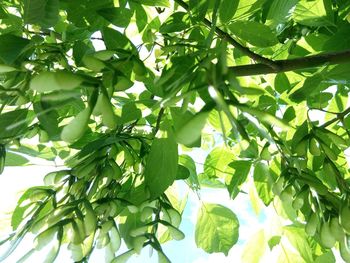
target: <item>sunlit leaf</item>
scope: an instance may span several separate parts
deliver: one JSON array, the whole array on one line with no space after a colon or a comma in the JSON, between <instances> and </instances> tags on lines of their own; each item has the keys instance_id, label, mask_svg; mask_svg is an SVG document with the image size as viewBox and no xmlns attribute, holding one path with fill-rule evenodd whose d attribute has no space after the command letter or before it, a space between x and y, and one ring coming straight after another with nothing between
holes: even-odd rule
<instances>
[{"instance_id":1,"label":"sunlit leaf","mask_svg":"<svg viewBox=\"0 0 350 263\"><path fill-rule=\"evenodd\" d=\"M227 255L232 246L237 242L238 238L238 233L239 223L237 218L235 214L229 209L221 205L212 204L204 203L200 209L197 219L195 234L195 239L197 246L203 249L208 253L221 252Z\"/></svg>"}]
</instances>

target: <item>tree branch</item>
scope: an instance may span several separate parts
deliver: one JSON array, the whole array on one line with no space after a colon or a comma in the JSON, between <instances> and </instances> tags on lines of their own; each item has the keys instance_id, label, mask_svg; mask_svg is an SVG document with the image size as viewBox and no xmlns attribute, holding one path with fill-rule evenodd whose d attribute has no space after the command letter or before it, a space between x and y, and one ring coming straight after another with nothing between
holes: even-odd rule
<instances>
[{"instance_id":1,"label":"tree branch","mask_svg":"<svg viewBox=\"0 0 350 263\"><path fill-rule=\"evenodd\" d=\"M346 51L334 52L328 53L308 56L304 57L285 60L279 60L273 61L278 65L278 69L271 68L271 67L261 63L248 65L235 66L228 68L237 76L247 76L268 74L275 73L297 70L308 68L318 67L327 64L335 64L350 63L350 50L344 50Z\"/></svg>"},{"instance_id":2,"label":"tree branch","mask_svg":"<svg viewBox=\"0 0 350 263\"><path fill-rule=\"evenodd\" d=\"M279 70L279 65L277 64L273 61L251 51L249 48L245 47L238 42L231 36L226 32L220 29L219 27L215 26L215 31L218 36L222 39L225 40L243 53L251 58L256 61L268 66L270 68L274 70ZM185 10L190 11L190 9L187 3L186 3L182 0L174 0L175 2L185 9ZM210 28L212 28L212 24L208 19L204 18L203 23Z\"/></svg>"},{"instance_id":3,"label":"tree branch","mask_svg":"<svg viewBox=\"0 0 350 263\"><path fill-rule=\"evenodd\" d=\"M332 119L327 122L326 122L321 126L319 127L325 128L329 126L335 122L340 121L348 114L350 113L350 107L348 108L342 112L339 113L338 112L336 117Z\"/></svg>"}]
</instances>

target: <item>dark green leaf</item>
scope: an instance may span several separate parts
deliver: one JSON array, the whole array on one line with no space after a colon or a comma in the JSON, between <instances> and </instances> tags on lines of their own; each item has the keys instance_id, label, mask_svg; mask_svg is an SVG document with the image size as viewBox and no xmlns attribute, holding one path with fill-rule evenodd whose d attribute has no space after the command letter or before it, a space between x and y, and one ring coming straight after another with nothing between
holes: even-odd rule
<instances>
[{"instance_id":1,"label":"dark green leaf","mask_svg":"<svg viewBox=\"0 0 350 263\"><path fill-rule=\"evenodd\" d=\"M313 76L305 79L305 80L301 88L300 88L290 95L290 99L295 102L299 103L304 100L311 95L320 91L321 86L320 85L322 80L324 79L322 75L318 74L316 74Z\"/></svg>"},{"instance_id":2,"label":"dark green leaf","mask_svg":"<svg viewBox=\"0 0 350 263\"><path fill-rule=\"evenodd\" d=\"M133 103L129 103L127 104L126 104L122 107L122 111L121 116L117 116L117 120L118 124L122 124L134 121L141 118L141 110L137 108L135 104Z\"/></svg>"},{"instance_id":3,"label":"dark green leaf","mask_svg":"<svg viewBox=\"0 0 350 263\"><path fill-rule=\"evenodd\" d=\"M188 26L186 21L188 17L187 13L183 12L177 12L173 14L162 24L162 25L159 30L160 30L160 33L169 33L178 32L183 30L187 28Z\"/></svg>"},{"instance_id":4,"label":"dark green leaf","mask_svg":"<svg viewBox=\"0 0 350 263\"><path fill-rule=\"evenodd\" d=\"M275 78L274 84L276 91L277 91L281 94L285 91L290 90L291 86L289 82L288 78L285 73L278 73Z\"/></svg>"},{"instance_id":5,"label":"dark green leaf","mask_svg":"<svg viewBox=\"0 0 350 263\"><path fill-rule=\"evenodd\" d=\"M26 109L20 109L0 114L0 139L2 139L14 137L19 136L24 133L26 129L28 124L31 120L28 115L28 110Z\"/></svg>"},{"instance_id":6,"label":"dark green leaf","mask_svg":"<svg viewBox=\"0 0 350 263\"><path fill-rule=\"evenodd\" d=\"M228 23L233 17L237 9L239 2L240 1L232 0L223 0L220 5L219 12L219 17L221 22L224 23Z\"/></svg>"},{"instance_id":7,"label":"dark green leaf","mask_svg":"<svg viewBox=\"0 0 350 263\"><path fill-rule=\"evenodd\" d=\"M131 5L134 9L135 10L136 22L139 32L141 32L147 25L148 20L146 11L145 11L143 7L138 5Z\"/></svg>"},{"instance_id":8,"label":"dark green leaf","mask_svg":"<svg viewBox=\"0 0 350 263\"><path fill-rule=\"evenodd\" d=\"M24 11L23 18L25 23L30 24L37 24L43 27L48 28L54 26L58 22L59 14L59 0L24 0Z\"/></svg>"},{"instance_id":9,"label":"dark green leaf","mask_svg":"<svg viewBox=\"0 0 350 263\"><path fill-rule=\"evenodd\" d=\"M189 178L190 175L190 171L184 166L183 165L179 165L177 171L176 180L184 180L188 178Z\"/></svg>"},{"instance_id":10,"label":"dark green leaf","mask_svg":"<svg viewBox=\"0 0 350 263\"><path fill-rule=\"evenodd\" d=\"M34 103L34 109L38 119L39 119L40 123L42 126L47 132L52 139L57 139L61 131L58 127L58 120L59 116L57 112L54 110L54 106L51 106L42 101L40 102Z\"/></svg>"},{"instance_id":11,"label":"dark green leaf","mask_svg":"<svg viewBox=\"0 0 350 263\"><path fill-rule=\"evenodd\" d=\"M104 8L97 11L97 13L103 17L108 21L114 25L120 27L126 27L129 25L131 17L132 17L133 13L130 9L119 7L115 7L113 8Z\"/></svg>"},{"instance_id":12,"label":"dark green leaf","mask_svg":"<svg viewBox=\"0 0 350 263\"><path fill-rule=\"evenodd\" d=\"M122 49L130 51L136 51L136 48L126 36L118 31L111 28L106 27L102 29L102 33L105 45L106 45L107 49L112 50L117 50Z\"/></svg>"},{"instance_id":13,"label":"dark green leaf","mask_svg":"<svg viewBox=\"0 0 350 263\"><path fill-rule=\"evenodd\" d=\"M189 2L189 6L191 10L191 12L193 16L196 20L201 21L205 16L209 6L209 1L207 0L190 0Z\"/></svg>"},{"instance_id":14,"label":"dark green leaf","mask_svg":"<svg viewBox=\"0 0 350 263\"><path fill-rule=\"evenodd\" d=\"M144 174L146 184L151 194L151 198L155 198L162 194L174 181L176 177L178 165L178 152L177 145L173 137L155 139L152 144L150 152L147 161Z\"/></svg>"},{"instance_id":15,"label":"dark green leaf","mask_svg":"<svg viewBox=\"0 0 350 263\"><path fill-rule=\"evenodd\" d=\"M23 38L9 34L5 35L0 35L0 58L3 63L11 65L24 51L30 42L28 39Z\"/></svg>"}]
</instances>

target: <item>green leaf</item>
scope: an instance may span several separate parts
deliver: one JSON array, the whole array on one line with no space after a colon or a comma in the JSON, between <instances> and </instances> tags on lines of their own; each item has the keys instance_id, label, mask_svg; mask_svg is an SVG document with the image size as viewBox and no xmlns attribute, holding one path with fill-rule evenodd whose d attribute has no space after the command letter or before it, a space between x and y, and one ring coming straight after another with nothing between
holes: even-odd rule
<instances>
[{"instance_id":1,"label":"green leaf","mask_svg":"<svg viewBox=\"0 0 350 263\"><path fill-rule=\"evenodd\" d=\"M219 18L222 23L228 23L233 17L237 9L239 2L240 1L232 0L222 0L219 9Z\"/></svg>"},{"instance_id":2,"label":"green leaf","mask_svg":"<svg viewBox=\"0 0 350 263\"><path fill-rule=\"evenodd\" d=\"M48 28L54 26L58 22L59 16L59 0L24 0L24 13L23 15L24 23L29 24L37 24L43 27Z\"/></svg>"},{"instance_id":3,"label":"green leaf","mask_svg":"<svg viewBox=\"0 0 350 263\"><path fill-rule=\"evenodd\" d=\"M131 249L132 250L129 250L119 255L112 260L111 263L125 263L129 260L131 256L135 254L135 251Z\"/></svg>"},{"instance_id":4,"label":"green leaf","mask_svg":"<svg viewBox=\"0 0 350 263\"><path fill-rule=\"evenodd\" d=\"M215 177L211 177L207 175L209 174L204 173L200 173L199 175L198 173L198 177L199 185L202 187L204 187L216 189L220 189L220 188L224 189L226 188L224 183Z\"/></svg>"},{"instance_id":5,"label":"green leaf","mask_svg":"<svg viewBox=\"0 0 350 263\"><path fill-rule=\"evenodd\" d=\"M235 21L228 26L231 32L238 37L254 46L261 47L267 47L272 46L278 43L277 39L275 35L269 27L263 24L253 21Z\"/></svg>"},{"instance_id":6,"label":"green leaf","mask_svg":"<svg viewBox=\"0 0 350 263\"><path fill-rule=\"evenodd\" d=\"M31 120L31 119L28 115L28 110L26 109L19 109L17 110L16 110L4 113L1 113L0 118L0 139L2 139L14 137L19 136L24 133L26 129L28 124Z\"/></svg>"},{"instance_id":7,"label":"green leaf","mask_svg":"<svg viewBox=\"0 0 350 263\"><path fill-rule=\"evenodd\" d=\"M264 230L260 230L255 234L253 236L247 243L244 248L242 255L242 259L241 257L243 263L259 263L265 252L266 248L266 240Z\"/></svg>"},{"instance_id":8,"label":"green leaf","mask_svg":"<svg viewBox=\"0 0 350 263\"><path fill-rule=\"evenodd\" d=\"M259 196L266 206L272 201L273 197L271 190L271 186L273 182L267 165L262 162L258 162L260 163L257 163L254 169L254 182Z\"/></svg>"},{"instance_id":9,"label":"green leaf","mask_svg":"<svg viewBox=\"0 0 350 263\"><path fill-rule=\"evenodd\" d=\"M186 12L175 12L177 13L173 13L162 25L159 29L159 32L162 33L169 33L178 32L184 30L188 27L186 20L187 20L188 16Z\"/></svg>"},{"instance_id":10,"label":"green leaf","mask_svg":"<svg viewBox=\"0 0 350 263\"><path fill-rule=\"evenodd\" d=\"M0 65L0 74L2 73L13 72L11 71L16 71L17 69L13 67L5 65Z\"/></svg>"},{"instance_id":11,"label":"green leaf","mask_svg":"<svg viewBox=\"0 0 350 263\"><path fill-rule=\"evenodd\" d=\"M163 251L157 251L158 255L158 263L171 263L171 262L167 256L165 255Z\"/></svg>"},{"instance_id":12,"label":"green leaf","mask_svg":"<svg viewBox=\"0 0 350 263\"><path fill-rule=\"evenodd\" d=\"M159 196L173 183L176 178L178 165L178 152L177 145L173 137L168 134L169 138L157 138L153 141L149 155L147 161L144 174L145 178L145 182L151 194L151 198L155 198Z\"/></svg>"},{"instance_id":13,"label":"green leaf","mask_svg":"<svg viewBox=\"0 0 350 263\"><path fill-rule=\"evenodd\" d=\"M292 101L298 103L299 103L307 98L311 95L320 91L321 85L320 85L323 79L324 79L322 75L320 74L316 74L311 77L306 78L301 88L300 88L293 93L289 96Z\"/></svg>"},{"instance_id":14,"label":"green leaf","mask_svg":"<svg viewBox=\"0 0 350 263\"><path fill-rule=\"evenodd\" d=\"M195 115L189 120L184 122L181 126L181 128L177 129L175 133L176 139L179 143L186 145L190 145L197 141L201 136L201 132L204 127L206 123L209 112L200 112Z\"/></svg>"},{"instance_id":15,"label":"green leaf","mask_svg":"<svg viewBox=\"0 0 350 263\"><path fill-rule=\"evenodd\" d=\"M329 251L319 256L315 259L314 263L335 263L336 261L336 259L332 251Z\"/></svg>"},{"instance_id":16,"label":"green leaf","mask_svg":"<svg viewBox=\"0 0 350 263\"><path fill-rule=\"evenodd\" d=\"M90 118L91 113L91 109L92 108L88 107L82 111L67 125L62 129L61 138L64 141L68 143L72 143L82 137L87 128L88 122Z\"/></svg>"},{"instance_id":17,"label":"green leaf","mask_svg":"<svg viewBox=\"0 0 350 263\"><path fill-rule=\"evenodd\" d=\"M204 164L204 173L209 177L215 177L224 178L228 175L232 174L233 172L233 168L231 168L229 164L233 161L234 156L232 152L228 148L223 146L224 147L217 147L213 149L207 157Z\"/></svg>"},{"instance_id":18,"label":"green leaf","mask_svg":"<svg viewBox=\"0 0 350 263\"><path fill-rule=\"evenodd\" d=\"M143 5L150 6L169 7L170 7L170 4L168 0L132 0L135 2L139 3Z\"/></svg>"},{"instance_id":19,"label":"green leaf","mask_svg":"<svg viewBox=\"0 0 350 263\"><path fill-rule=\"evenodd\" d=\"M59 229L59 227L57 226L53 226L42 232L34 239L34 246L36 250L40 250L45 246L56 236Z\"/></svg>"},{"instance_id":20,"label":"green leaf","mask_svg":"<svg viewBox=\"0 0 350 263\"><path fill-rule=\"evenodd\" d=\"M147 14L144 8L140 5L134 4L131 2L130 1L131 8L134 9L135 12L136 24L139 32L143 32L142 31L147 25L148 21Z\"/></svg>"},{"instance_id":21,"label":"green leaf","mask_svg":"<svg viewBox=\"0 0 350 263\"><path fill-rule=\"evenodd\" d=\"M250 14L254 13L259 12L263 9L263 4L267 1L263 0L241 0L237 2L239 2L239 6L238 7L235 15L235 19L246 19Z\"/></svg>"},{"instance_id":22,"label":"green leaf","mask_svg":"<svg viewBox=\"0 0 350 263\"><path fill-rule=\"evenodd\" d=\"M54 244L51 244L51 248L46 254L46 256L44 260L43 259L43 263L53 263L57 257L60 249L61 243L60 245L61 240L59 240L59 235L63 235L59 233L57 236L57 240L54 241ZM62 231L62 229L58 230L61 231Z\"/></svg>"},{"instance_id":23,"label":"green leaf","mask_svg":"<svg viewBox=\"0 0 350 263\"><path fill-rule=\"evenodd\" d=\"M108 50L116 50L123 49L128 51L132 51L136 52L136 48L126 36L118 31L111 28L105 27L101 30L105 45Z\"/></svg>"},{"instance_id":24,"label":"green leaf","mask_svg":"<svg viewBox=\"0 0 350 263\"><path fill-rule=\"evenodd\" d=\"M198 188L199 184L197 175L195 162L193 160L190 156L186 155L180 155L179 158L179 165L185 166L188 171L189 171L190 175L188 179L193 189L194 188Z\"/></svg>"},{"instance_id":25,"label":"green leaf","mask_svg":"<svg viewBox=\"0 0 350 263\"><path fill-rule=\"evenodd\" d=\"M275 78L274 82L274 86L276 90L277 91L281 94L285 91L290 90L291 88L290 82L289 82L288 78L285 73L278 73Z\"/></svg>"},{"instance_id":26,"label":"green leaf","mask_svg":"<svg viewBox=\"0 0 350 263\"><path fill-rule=\"evenodd\" d=\"M5 35L0 35L0 60L4 63L10 65L12 65L15 61L24 51L29 44L31 42L27 39L23 38L13 35L9 34L3 34Z\"/></svg>"},{"instance_id":27,"label":"green leaf","mask_svg":"<svg viewBox=\"0 0 350 263\"><path fill-rule=\"evenodd\" d=\"M42 72L38 75L33 78L30 83L30 88L33 90L40 92L45 92L57 90L70 90L75 88L79 86L82 82L82 78L78 76L73 73L65 71L58 71L54 72Z\"/></svg>"},{"instance_id":28,"label":"green leaf","mask_svg":"<svg viewBox=\"0 0 350 263\"><path fill-rule=\"evenodd\" d=\"M127 103L122 107L122 111L121 116L117 116L117 120L118 124L122 124L134 121L142 118L142 115L141 110L136 107L135 103Z\"/></svg>"},{"instance_id":29,"label":"green leaf","mask_svg":"<svg viewBox=\"0 0 350 263\"><path fill-rule=\"evenodd\" d=\"M33 206L30 202L29 204L22 205L18 204L12 213L11 221L11 225L14 231L15 230L17 229L17 228L21 223L24 219L25 217L24 215L29 208L33 208Z\"/></svg>"},{"instance_id":30,"label":"green leaf","mask_svg":"<svg viewBox=\"0 0 350 263\"><path fill-rule=\"evenodd\" d=\"M239 106L239 108L243 111L248 113L256 117L259 121L264 122L271 125L280 127L281 128L287 130L291 128L288 123L287 123L282 119L280 119L265 111L260 110L252 107L243 106Z\"/></svg>"},{"instance_id":31,"label":"green leaf","mask_svg":"<svg viewBox=\"0 0 350 263\"><path fill-rule=\"evenodd\" d=\"M183 165L179 165L177 171L176 180L184 180L188 178L189 178L190 175L190 171L184 166Z\"/></svg>"},{"instance_id":32,"label":"green leaf","mask_svg":"<svg viewBox=\"0 0 350 263\"><path fill-rule=\"evenodd\" d=\"M333 18L331 14L333 13L328 11L328 9L331 8L331 3L327 0L317 0L311 1L303 0L298 2L294 11L293 15L293 19L297 22L303 25L310 26L333 26L334 24Z\"/></svg>"},{"instance_id":33,"label":"green leaf","mask_svg":"<svg viewBox=\"0 0 350 263\"><path fill-rule=\"evenodd\" d=\"M23 156L12 152L7 152L5 162L5 166L22 166L29 163L29 160Z\"/></svg>"},{"instance_id":34,"label":"green leaf","mask_svg":"<svg viewBox=\"0 0 350 263\"><path fill-rule=\"evenodd\" d=\"M280 244L281 238L281 236L275 236L271 237L268 241L268 244L271 251L273 248L274 247L279 244Z\"/></svg>"},{"instance_id":35,"label":"green leaf","mask_svg":"<svg viewBox=\"0 0 350 263\"><path fill-rule=\"evenodd\" d=\"M293 120L296 116L296 114L294 108L291 106L287 108L283 115L283 119L285 122L289 122Z\"/></svg>"},{"instance_id":36,"label":"green leaf","mask_svg":"<svg viewBox=\"0 0 350 263\"><path fill-rule=\"evenodd\" d=\"M233 199L238 195L240 191L240 187L246 180L250 170L251 166L251 161L238 160L230 163L231 164L228 165L234 169L234 173L226 179L227 184L227 188L230 194L230 197Z\"/></svg>"},{"instance_id":37,"label":"green leaf","mask_svg":"<svg viewBox=\"0 0 350 263\"><path fill-rule=\"evenodd\" d=\"M290 242L297 250L306 262L314 262L313 257L311 251L312 251L310 246L306 235L304 229L293 226L287 226L285 227L284 228L284 233L287 237Z\"/></svg>"},{"instance_id":38,"label":"green leaf","mask_svg":"<svg viewBox=\"0 0 350 263\"><path fill-rule=\"evenodd\" d=\"M239 226L239 222L235 214L229 209L221 205L204 203L201 207L197 216L197 221L195 231L195 241L197 246L203 250L208 253L222 252L227 256L229 251L232 247L238 241L239 231L238 233Z\"/></svg>"},{"instance_id":39,"label":"green leaf","mask_svg":"<svg viewBox=\"0 0 350 263\"><path fill-rule=\"evenodd\" d=\"M114 25L119 27L123 27L124 28L128 26L130 22L130 20L133 14L133 12L129 9L121 7L115 7L113 8L105 8L97 10L97 13L103 17L108 21Z\"/></svg>"},{"instance_id":40,"label":"green leaf","mask_svg":"<svg viewBox=\"0 0 350 263\"><path fill-rule=\"evenodd\" d=\"M205 0L191 0L189 1L189 5L191 12L192 16L198 21L199 21L203 20L205 16L209 6L209 1Z\"/></svg>"},{"instance_id":41,"label":"green leaf","mask_svg":"<svg viewBox=\"0 0 350 263\"><path fill-rule=\"evenodd\" d=\"M267 16L267 20L271 20L272 25L277 25L283 23L284 23L290 20L292 14L293 8L298 2L298 0L274 0L271 5Z\"/></svg>"},{"instance_id":42,"label":"green leaf","mask_svg":"<svg viewBox=\"0 0 350 263\"><path fill-rule=\"evenodd\" d=\"M58 113L54 110L52 110L52 106L46 105L46 104L42 102L38 102L33 104L36 115L45 131L47 132L50 137L51 140L55 140L58 139L61 130L58 126L58 121L59 117Z\"/></svg>"}]
</instances>

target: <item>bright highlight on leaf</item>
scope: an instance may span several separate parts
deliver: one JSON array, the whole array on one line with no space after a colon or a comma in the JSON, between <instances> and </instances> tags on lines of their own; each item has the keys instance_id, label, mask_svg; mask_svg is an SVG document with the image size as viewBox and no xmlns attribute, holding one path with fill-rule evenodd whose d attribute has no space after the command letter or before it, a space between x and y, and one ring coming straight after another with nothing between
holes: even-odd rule
<instances>
[{"instance_id":1,"label":"bright highlight on leaf","mask_svg":"<svg viewBox=\"0 0 350 263\"><path fill-rule=\"evenodd\" d=\"M221 205L204 203L201 207L198 214L197 219L195 234L195 239L197 246L201 248L208 253L221 252L227 255L232 246L237 242L238 238L238 233L239 223L237 218L235 214L229 209Z\"/></svg>"},{"instance_id":2,"label":"bright highlight on leaf","mask_svg":"<svg viewBox=\"0 0 350 263\"><path fill-rule=\"evenodd\" d=\"M72 143L81 137L84 133L87 127L88 122L91 114L91 110L90 107L88 107L85 109L76 116L68 125L63 128L61 135L62 140L68 142L68 143Z\"/></svg>"}]
</instances>

